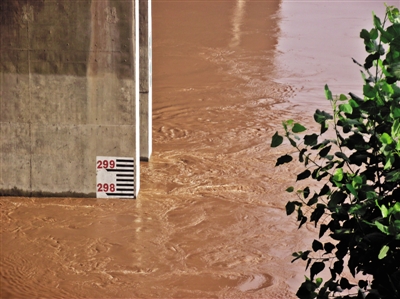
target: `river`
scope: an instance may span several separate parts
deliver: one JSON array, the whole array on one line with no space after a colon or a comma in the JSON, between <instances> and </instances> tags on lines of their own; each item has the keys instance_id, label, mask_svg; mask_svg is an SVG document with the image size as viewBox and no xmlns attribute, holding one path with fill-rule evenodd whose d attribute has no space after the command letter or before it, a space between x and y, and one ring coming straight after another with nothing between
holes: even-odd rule
<instances>
[{"instance_id":1,"label":"river","mask_svg":"<svg viewBox=\"0 0 400 299\"><path fill-rule=\"evenodd\" d=\"M371 10L381 15L384 10L383 1L305 1L205 0L193 1L153 0L153 154L150 161L141 163L141 190L137 200L111 200L64 198L29 198L1 197L1 249L0 254L1 298L293 298L304 273L304 263L291 263L291 252L306 249L313 237L313 228L308 226L298 232L294 217L285 216L285 203L292 198L284 190L292 183L299 168L295 166L274 168L275 160L288 149L270 149L270 139L274 132L281 129L281 120L294 118L313 128L310 116L317 107L329 108L328 102L324 100L323 87L327 82L335 93L358 92L362 84L358 70L350 58L363 59L363 43L357 36L362 28L370 29L372 23Z\"/></svg>"}]
</instances>

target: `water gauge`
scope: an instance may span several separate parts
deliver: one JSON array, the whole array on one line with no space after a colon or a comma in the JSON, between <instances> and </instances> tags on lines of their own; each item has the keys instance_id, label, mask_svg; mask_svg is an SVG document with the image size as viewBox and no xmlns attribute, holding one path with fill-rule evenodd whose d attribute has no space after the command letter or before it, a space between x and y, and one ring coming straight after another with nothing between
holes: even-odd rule
<instances>
[{"instance_id":1,"label":"water gauge","mask_svg":"<svg viewBox=\"0 0 400 299\"><path fill-rule=\"evenodd\" d=\"M127 157L116 157L96 156L96 198L135 198L135 176L134 159Z\"/></svg>"}]
</instances>

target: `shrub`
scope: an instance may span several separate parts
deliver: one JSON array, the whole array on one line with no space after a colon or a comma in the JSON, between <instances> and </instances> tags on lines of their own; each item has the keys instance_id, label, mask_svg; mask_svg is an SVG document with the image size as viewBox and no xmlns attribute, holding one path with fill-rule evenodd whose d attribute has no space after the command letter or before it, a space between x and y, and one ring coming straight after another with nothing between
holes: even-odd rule
<instances>
[{"instance_id":1,"label":"shrub","mask_svg":"<svg viewBox=\"0 0 400 299\"><path fill-rule=\"evenodd\" d=\"M320 133L306 134L304 126L292 120L283 122L284 136L276 132L272 138L271 147L280 146L285 138L295 150L298 162L304 164L304 171L298 174L296 181L307 180L317 181L318 188L306 187L296 191L294 187L290 187L285 190L296 195L296 200L286 203L286 214L296 213L300 228L307 222L314 223L319 230L319 237L313 241L309 250L293 253L294 260L303 259L310 274L300 286L296 295L300 298L400 298L400 96L400 89L398 85L400 78L400 20L399 9L393 6L386 6L386 13L383 22L373 13L373 27L370 31L363 29L359 35L364 41L367 56L363 65L352 59L360 68L364 84L362 98L352 93L334 97L326 84L325 95L331 103L333 114L318 110L314 113L314 119L320 128ZM293 154L285 154L277 159L276 166L293 161ZM324 271L330 278L326 281L317 276ZM327 131L332 133L333 139L327 138Z\"/></svg>"}]
</instances>

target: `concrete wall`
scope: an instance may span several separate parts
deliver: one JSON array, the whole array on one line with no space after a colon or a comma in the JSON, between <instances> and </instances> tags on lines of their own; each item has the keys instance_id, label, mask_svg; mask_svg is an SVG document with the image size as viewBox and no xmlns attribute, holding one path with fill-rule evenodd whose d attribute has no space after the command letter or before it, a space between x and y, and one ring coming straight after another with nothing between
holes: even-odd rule
<instances>
[{"instance_id":1,"label":"concrete wall","mask_svg":"<svg viewBox=\"0 0 400 299\"><path fill-rule=\"evenodd\" d=\"M139 26L140 35L139 39L140 49L140 84L139 88L140 92L140 149L140 156L142 161L149 161L152 151L152 37L151 0L146 1L140 1L139 12L140 19L139 20L140 25Z\"/></svg>"},{"instance_id":2,"label":"concrete wall","mask_svg":"<svg viewBox=\"0 0 400 299\"><path fill-rule=\"evenodd\" d=\"M136 162L136 194L140 189L139 109L139 0L15 0L1 2L0 21L0 195L46 195L95 196L96 181L95 156L111 156L134 157Z\"/></svg>"}]
</instances>

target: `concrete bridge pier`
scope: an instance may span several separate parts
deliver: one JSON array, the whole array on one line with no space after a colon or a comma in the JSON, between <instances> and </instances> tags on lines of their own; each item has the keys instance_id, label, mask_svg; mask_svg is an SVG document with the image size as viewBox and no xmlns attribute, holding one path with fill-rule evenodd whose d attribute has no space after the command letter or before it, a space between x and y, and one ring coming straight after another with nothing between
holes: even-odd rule
<instances>
[{"instance_id":1,"label":"concrete bridge pier","mask_svg":"<svg viewBox=\"0 0 400 299\"><path fill-rule=\"evenodd\" d=\"M139 88L140 94L140 159L144 161L149 161L152 151L152 23L151 0L141 0L139 6L139 31L140 36L139 40L140 50L140 72L139 76L140 80Z\"/></svg>"},{"instance_id":2,"label":"concrete bridge pier","mask_svg":"<svg viewBox=\"0 0 400 299\"><path fill-rule=\"evenodd\" d=\"M134 161L134 198L138 194L140 187L140 158L148 160L151 154L151 28L150 24L151 0L60 0L54 1L14 0L0 2L0 195L49 196L96 196L97 186L96 178L97 156L114 157L132 157ZM140 68L140 61L144 67Z\"/></svg>"}]
</instances>

